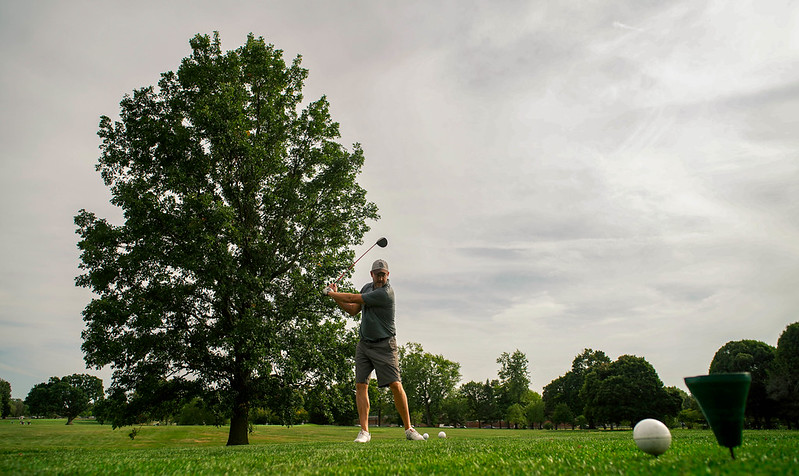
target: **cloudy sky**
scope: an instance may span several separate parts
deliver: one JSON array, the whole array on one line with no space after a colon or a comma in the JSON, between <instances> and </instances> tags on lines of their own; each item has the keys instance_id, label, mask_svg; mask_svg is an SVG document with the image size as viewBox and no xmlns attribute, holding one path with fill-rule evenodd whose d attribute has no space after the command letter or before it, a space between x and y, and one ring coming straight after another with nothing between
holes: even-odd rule
<instances>
[{"instance_id":1,"label":"cloudy sky","mask_svg":"<svg viewBox=\"0 0 799 476\"><path fill-rule=\"evenodd\" d=\"M391 244L356 267L356 284L368 281L368 261L381 256L389 262L398 299L398 341L421 343L426 350L460 363L464 382L497 378L497 356L518 349L528 357L533 391L569 370L572 359L585 348L601 349L613 359L627 353L647 358L665 383L685 389L682 377L705 373L716 350L730 340L757 339L774 346L786 325L799 320L799 7L794 2L606 1L280 1L143 1L133 2L0 0L0 334L0 377L11 382L14 398L24 398L32 386L51 377L86 372L81 349L82 311L92 296L73 284L79 269L73 216L83 207L119 224L121 214L108 203L110 195L94 168L99 156L98 116L117 116L123 94L158 81L160 73L177 69L193 34L219 31L225 51L239 47L249 31L284 50L288 60L300 53L310 73L305 90L307 100L327 95L345 145L361 142L367 158L360 181L382 213L356 254L384 235ZM111 373L91 370L108 384Z\"/></svg>"}]
</instances>

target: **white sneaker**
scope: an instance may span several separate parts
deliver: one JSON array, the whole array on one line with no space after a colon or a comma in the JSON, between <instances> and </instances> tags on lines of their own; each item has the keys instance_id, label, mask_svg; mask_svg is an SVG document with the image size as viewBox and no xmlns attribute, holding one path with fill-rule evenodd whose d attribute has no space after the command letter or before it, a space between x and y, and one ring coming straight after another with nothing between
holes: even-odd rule
<instances>
[{"instance_id":1,"label":"white sneaker","mask_svg":"<svg viewBox=\"0 0 799 476\"><path fill-rule=\"evenodd\" d=\"M371 439L371 434L368 432L361 429L357 437L354 441L354 442L359 443L366 443L370 441Z\"/></svg>"},{"instance_id":2,"label":"white sneaker","mask_svg":"<svg viewBox=\"0 0 799 476\"><path fill-rule=\"evenodd\" d=\"M406 430L405 429L406 438L409 440L420 441L418 440L424 441L424 437L420 434L412 427Z\"/></svg>"}]
</instances>

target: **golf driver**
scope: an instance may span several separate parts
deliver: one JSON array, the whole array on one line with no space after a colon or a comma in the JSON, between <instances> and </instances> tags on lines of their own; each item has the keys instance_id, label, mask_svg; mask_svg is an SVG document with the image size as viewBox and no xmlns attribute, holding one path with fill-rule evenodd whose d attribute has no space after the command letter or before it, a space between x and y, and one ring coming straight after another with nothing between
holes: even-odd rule
<instances>
[{"instance_id":1,"label":"golf driver","mask_svg":"<svg viewBox=\"0 0 799 476\"><path fill-rule=\"evenodd\" d=\"M386 247L388 243L387 239L385 237L381 237L379 240L368 249L357 259L353 262L351 266L338 277L334 283L338 283L343 277L347 273L356 265L358 261L370 251L374 246L378 246L382 248Z\"/></svg>"}]
</instances>

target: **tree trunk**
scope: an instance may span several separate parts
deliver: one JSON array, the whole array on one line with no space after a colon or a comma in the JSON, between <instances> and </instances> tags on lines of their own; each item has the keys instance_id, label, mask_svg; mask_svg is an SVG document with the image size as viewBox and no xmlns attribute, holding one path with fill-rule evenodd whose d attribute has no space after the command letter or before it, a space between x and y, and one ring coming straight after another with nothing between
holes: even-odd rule
<instances>
[{"instance_id":1,"label":"tree trunk","mask_svg":"<svg viewBox=\"0 0 799 476\"><path fill-rule=\"evenodd\" d=\"M431 414L431 410L429 400L425 405L425 411L426 423L428 427L432 427L433 426Z\"/></svg>"},{"instance_id":2,"label":"tree trunk","mask_svg":"<svg viewBox=\"0 0 799 476\"><path fill-rule=\"evenodd\" d=\"M240 445L248 445L248 419L249 407L248 402L236 402L230 424L229 437L227 444L227 446Z\"/></svg>"}]
</instances>

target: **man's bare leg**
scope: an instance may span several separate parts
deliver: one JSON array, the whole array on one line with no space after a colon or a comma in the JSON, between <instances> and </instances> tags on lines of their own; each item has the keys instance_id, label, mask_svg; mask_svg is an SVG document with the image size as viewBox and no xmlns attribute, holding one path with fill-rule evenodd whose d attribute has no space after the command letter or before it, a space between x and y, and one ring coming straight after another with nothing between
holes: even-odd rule
<instances>
[{"instance_id":1,"label":"man's bare leg","mask_svg":"<svg viewBox=\"0 0 799 476\"><path fill-rule=\"evenodd\" d=\"M394 381L389 386L393 394L395 406L402 420L406 430L412 427L411 422L406 394L400 381Z\"/></svg>"},{"instance_id":2,"label":"man's bare leg","mask_svg":"<svg viewBox=\"0 0 799 476\"><path fill-rule=\"evenodd\" d=\"M369 432L368 421L370 409L370 404L368 394L368 383L356 383L356 404L358 412L360 426L362 430L368 432Z\"/></svg>"}]
</instances>

